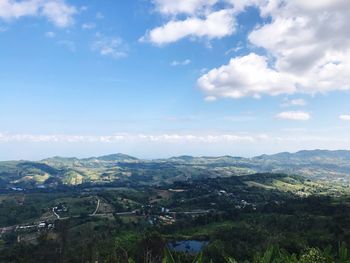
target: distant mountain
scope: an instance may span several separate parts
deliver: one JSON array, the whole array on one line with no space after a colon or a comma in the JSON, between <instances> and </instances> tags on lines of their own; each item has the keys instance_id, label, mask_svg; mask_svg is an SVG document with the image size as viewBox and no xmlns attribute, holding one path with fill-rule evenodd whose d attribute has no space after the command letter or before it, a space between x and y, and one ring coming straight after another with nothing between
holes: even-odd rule
<instances>
[{"instance_id":1,"label":"distant mountain","mask_svg":"<svg viewBox=\"0 0 350 263\"><path fill-rule=\"evenodd\" d=\"M73 157L55 157L42 160L42 162L47 163L54 163L58 164L59 163L64 164L64 163L68 164L77 163L81 163L93 161L97 161L116 162L137 161L139 159L125 154L119 153L116 154L113 154L96 157L92 157L80 159Z\"/></svg>"},{"instance_id":2,"label":"distant mountain","mask_svg":"<svg viewBox=\"0 0 350 263\"><path fill-rule=\"evenodd\" d=\"M81 160L77 159L79 158L71 157L61 157L57 156L55 157L49 158L39 161L42 163L44 163L48 165L59 166L73 165Z\"/></svg>"},{"instance_id":3,"label":"distant mountain","mask_svg":"<svg viewBox=\"0 0 350 263\"><path fill-rule=\"evenodd\" d=\"M119 182L141 184L150 184L169 183L176 181L203 178L235 176L258 173L282 173L298 175L317 180L325 180L335 182L350 182L350 151L337 151L319 150L305 151L293 153L284 152L272 155L262 155L251 158L235 157L230 156L208 157L179 156L166 159L150 160L143 160L121 153L81 159L75 158L56 157L45 159L39 162L18 161L8 162L0 162L0 188L12 186L33 187L44 184L49 187L61 184L74 185L87 183L92 184L105 184Z\"/></svg>"},{"instance_id":4,"label":"distant mountain","mask_svg":"<svg viewBox=\"0 0 350 263\"><path fill-rule=\"evenodd\" d=\"M342 150L335 151L325 150L314 150L306 151L308 150L305 150L294 153L285 152L272 155L263 155L256 157L252 158L255 159L270 159L281 160L281 161L285 160L287 161L291 159L309 160L322 159L337 159L350 160L350 151Z\"/></svg>"},{"instance_id":5,"label":"distant mountain","mask_svg":"<svg viewBox=\"0 0 350 263\"><path fill-rule=\"evenodd\" d=\"M173 157L166 159L167 161L180 162L190 162L194 160L195 158L196 157L185 155L181 156Z\"/></svg>"},{"instance_id":6,"label":"distant mountain","mask_svg":"<svg viewBox=\"0 0 350 263\"><path fill-rule=\"evenodd\" d=\"M342 150L335 151L325 150L304 150L294 153L284 152L272 155L264 155L248 158L226 156L218 157L200 157L186 158L193 164L207 164L213 166L220 166L224 165L229 166L233 166L237 168L245 168L255 172L268 172L281 173L298 174L314 178L329 180L346 180L346 181L350 180L350 151ZM173 161L177 159L172 158L169 160Z\"/></svg>"},{"instance_id":7,"label":"distant mountain","mask_svg":"<svg viewBox=\"0 0 350 263\"><path fill-rule=\"evenodd\" d=\"M138 159L138 158L128 155L120 153L116 154L113 154L101 156L96 158L97 160L108 161L122 162L127 161L137 161Z\"/></svg>"}]
</instances>

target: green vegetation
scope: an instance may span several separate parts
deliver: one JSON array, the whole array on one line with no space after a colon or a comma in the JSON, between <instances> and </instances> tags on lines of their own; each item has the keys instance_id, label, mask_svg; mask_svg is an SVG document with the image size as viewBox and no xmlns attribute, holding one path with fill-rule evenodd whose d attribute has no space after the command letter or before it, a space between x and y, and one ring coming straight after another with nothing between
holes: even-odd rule
<instances>
[{"instance_id":1,"label":"green vegetation","mask_svg":"<svg viewBox=\"0 0 350 263\"><path fill-rule=\"evenodd\" d=\"M256 263L303 262L350 262L347 249L350 245L350 193L347 184L337 179L329 180L322 176L298 175L291 173L252 173L247 159L227 157L213 158L206 157L196 158L186 156L166 160L142 161L122 154L89 159L61 158L47 159L40 163L7 162L0 165L0 175L5 186L0 193L0 262L160 262L251 262ZM275 167L285 161L286 155L297 163L297 158L307 158L304 164L314 158L304 151L291 157L288 153L272 157L262 156L255 160L263 159L266 167ZM238 171L233 163L241 163L249 173L233 174ZM329 158L329 154L323 153L314 160ZM342 158L331 152L332 161Z\"/></svg>"},{"instance_id":2,"label":"green vegetation","mask_svg":"<svg viewBox=\"0 0 350 263\"><path fill-rule=\"evenodd\" d=\"M58 188L65 185L74 186L80 186L88 184L104 185L113 183L117 186L144 185L153 185L206 178L238 176L265 172L295 174L303 176L308 179L339 184L349 184L350 162L350 151L322 151L302 151L294 154L284 153L273 155L264 155L252 158L244 158L227 156L217 157L199 157L183 156L157 160L143 160L123 154L115 154L99 157L93 157L84 159L55 157L37 162L20 161L8 162L0 162L0 190L12 187L19 187L27 189L32 189L37 187ZM304 184L301 189L308 186ZM287 188L288 184L282 186Z\"/></svg>"}]
</instances>

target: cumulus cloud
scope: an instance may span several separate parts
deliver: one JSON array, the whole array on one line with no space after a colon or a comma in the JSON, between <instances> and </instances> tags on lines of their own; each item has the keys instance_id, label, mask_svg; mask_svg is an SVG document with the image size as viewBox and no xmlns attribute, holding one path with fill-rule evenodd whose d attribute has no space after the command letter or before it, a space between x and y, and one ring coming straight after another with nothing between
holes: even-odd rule
<instances>
[{"instance_id":1,"label":"cumulus cloud","mask_svg":"<svg viewBox=\"0 0 350 263\"><path fill-rule=\"evenodd\" d=\"M117 37L108 37L103 35L97 32L96 36L96 40L93 42L92 47L93 50L98 52L101 56L107 56L111 57L115 59L127 56L128 47L127 46L121 38Z\"/></svg>"},{"instance_id":2,"label":"cumulus cloud","mask_svg":"<svg viewBox=\"0 0 350 263\"><path fill-rule=\"evenodd\" d=\"M282 112L276 115L276 118L280 119L289 120L302 121L306 121L310 119L311 117L309 113L300 111L289 111L285 112Z\"/></svg>"},{"instance_id":3,"label":"cumulus cloud","mask_svg":"<svg viewBox=\"0 0 350 263\"><path fill-rule=\"evenodd\" d=\"M142 41L150 42L157 45L163 45L178 41L182 39L187 37L194 38L204 38L210 39L221 38L232 34L235 30L235 20L231 9L226 9L213 12L203 18L199 17L190 17L183 20L172 20L162 26L155 28L148 32L145 36L139 40Z\"/></svg>"},{"instance_id":4,"label":"cumulus cloud","mask_svg":"<svg viewBox=\"0 0 350 263\"><path fill-rule=\"evenodd\" d=\"M350 121L350 115L340 115L339 118L341 120L346 121Z\"/></svg>"},{"instance_id":5,"label":"cumulus cloud","mask_svg":"<svg viewBox=\"0 0 350 263\"><path fill-rule=\"evenodd\" d=\"M22 1L0 0L0 17L5 20L9 20L22 17L25 16L31 16L38 15L39 7L40 9L41 4L39 1L35 0L26 1Z\"/></svg>"},{"instance_id":6,"label":"cumulus cloud","mask_svg":"<svg viewBox=\"0 0 350 263\"><path fill-rule=\"evenodd\" d=\"M236 16L245 10L247 6L259 5L267 0L175 0L152 0L155 10L163 16L167 20L164 24L147 32L140 40L150 42L157 45L166 45L180 40L185 38L196 39L204 38L208 40L225 37L231 35L236 32ZM268 10L272 8L267 4L264 9ZM210 42L206 44L210 47Z\"/></svg>"},{"instance_id":7,"label":"cumulus cloud","mask_svg":"<svg viewBox=\"0 0 350 263\"><path fill-rule=\"evenodd\" d=\"M72 25L74 22L74 16L77 12L76 7L68 4L63 0L26 0L22 1L10 0L0 0L0 18L6 21L10 21L16 19L27 16L44 17L51 21L55 26L60 27L66 27Z\"/></svg>"},{"instance_id":8,"label":"cumulus cloud","mask_svg":"<svg viewBox=\"0 0 350 263\"><path fill-rule=\"evenodd\" d=\"M66 27L72 24L73 24L74 20L73 21L73 16L77 11L75 7L67 5L63 0L53 0L49 1L45 1L42 5L41 11L42 15L46 16L52 23L59 27Z\"/></svg>"},{"instance_id":9,"label":"cumulus cloud","mask_svg":"<svg viewBox=\"0 0 350 263\"><path fill-rule=\"evenodd\" d=\"M171 66L185 66L191 64L192 61L190 59L186 59L182 61L175 60L170 63Z\"/></svg>"},{"instance_id":10,"label":"cumulus cloud","mask_svg":"<svg viewBox=\"0 0 350 263\"><path fill-rule=\"evenodd\" d=\"M302 1L268 0L245 1L231 0L239 10L249 5L254 5L260 9L261 16L268 17L267 22L253 30L248 37L250 43L266 51L266 55L262 56L250 65L255 73L257 68L264 72L275 72L270 75L270 81L262 81L263 88L257 92L243 92L244 96L253 96L298 93L312 94L329 92L336 90L350 90L350 43L350 31L348 25L350 21L350 2L345 0ZM199 86L209 96L238 98L242 97L242 90L252 91L252 87L249 82L242 82L241 79L246 79L248 72L244 71L239 72L226 70L219 70L223 68L227 70L227 65L213 70L211 77L207 74L202 76L199 81ZM252 60L252 53L245 57L233 58L229 65L234 64L232 61ZM222 92L223 87L221 79L225 79L225 92ZM264 65L260 62L263 60L268 61ZM243 3L243 7L239 8L239 3ZM251 78L255 78L255 74L251 74ZM275 88L279 87L277 94ZM210 86L210 93L207 92ZM238 94L236 97L231 94Z\"/></svg>"},{"instance_id":11,"label":"cumulus cloud","mask_svg":"<svg viewBox=\"0 0 350 263\"><path fill-rule=\"evenodd\" d=\"M299 85L299 90L304 92L311 93L322 92L341 89L346 90L350 88L349 82L349 78L346 73L350 68L350 62L349 58L350 50L350 32L347 25L350 20L348 14L350 10L350 2L339 0L332 1L324 0L317 4L308 4L303 1L290 1L277 9L271 15L273 19L271 23L265 25L255 30L250 34L249 39L253 44L264 48L276 58L275 67L280 72L287 72L291 74L295 77L295 85ZM273 38L266 36L273 33Z\"/></svg>"},{"instance_id":12,"label":"cumulus cloud","mask_svg":"<svg viewBox=\"0 0 350 263\"><path fill-rule=\"evenodd\" d=\"M252 53L242 57L237 57L230 60L229 64L213 69L201 77L198 81L198 86L210 97L217 97L240 98L247 96L260 97L261 95L268 94L276 95L286 93L292 93L296 91L292 81L288 75L281 74L274 70L269 68L267 64L267 60L264 56L260 56Z\"/></svg>"}]
</instances>

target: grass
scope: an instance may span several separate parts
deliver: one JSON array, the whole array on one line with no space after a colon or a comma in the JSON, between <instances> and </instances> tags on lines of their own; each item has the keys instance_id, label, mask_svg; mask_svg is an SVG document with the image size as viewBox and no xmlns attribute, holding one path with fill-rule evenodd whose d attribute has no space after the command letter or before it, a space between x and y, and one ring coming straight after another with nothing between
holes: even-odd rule
<instances>
[{"instance_id":1,"label":"grass","mask_svg":"<svg viewBox=\"0 0 350 263\"><path fill-rule=\"evenodd\" d=\"M166 235L164 236L170 239L203 239L203 237L208 237L213 235L219 229L223 229L238 225L241 222L228 221L225 221L221 222L217 222L208 224L203 226L203 225L195 227L189 228L184 229L186 230L180 231L175 235Z\"/></svg>"},{"instance_id":2,"label":"grass","mask_svg":"<svg viewBox=\"0 0 350 263\"><path fill-rule=\"evenodd\" d=\"M74 216L82 214L89 214L93 213L96 207L97 202L97 198L94 196L89 196L85 197L79 196L81 197L65 197L56 199L52 202L52 206L56 206L59 204L65 204L68 209L68 211L67 215L72 216Z\"/></svg>"},{"instance_id":3,"label":"grass","mask_svg":"<svg viewBox=\"0 0 350 263\"><path fill-rule=\"evenodd\" d=\"M250 187L256 187L266 189L276 189L275 187L260 183L252 181L246 181L245 184Z\"/></svg>"}]
</instances>

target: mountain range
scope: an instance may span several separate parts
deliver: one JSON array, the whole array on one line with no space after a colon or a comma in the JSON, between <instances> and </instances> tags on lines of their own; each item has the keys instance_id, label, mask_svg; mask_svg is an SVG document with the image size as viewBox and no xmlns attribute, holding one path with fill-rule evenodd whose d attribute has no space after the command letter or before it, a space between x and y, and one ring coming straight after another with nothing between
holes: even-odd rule
<instances>
[{"instance_id":1,"label":"mountain range","mask_svg":"<svg viewBox=\"0 0 350 263\"><path fill-rule=\"evenodd\" d=\"M80 159L76 158L54 157L35 162L31 161L12 161L0 162L0 188L19 187L27 188L40 187L54 187L60 185L104 184L117 183L155 184L186 180L192 180L204 178L237 176L258 173L281 173L298 175L315 180L325 180L333 182L350 182L350 151L343 150L339 151L317 150L308 151L304 150L294 153L285 152L272 155L264 155L248 158L227 156L211 157L205 157L181 156L164 159L146 160L127 155L121 153Z\"/></svg>"}]
</instances>

